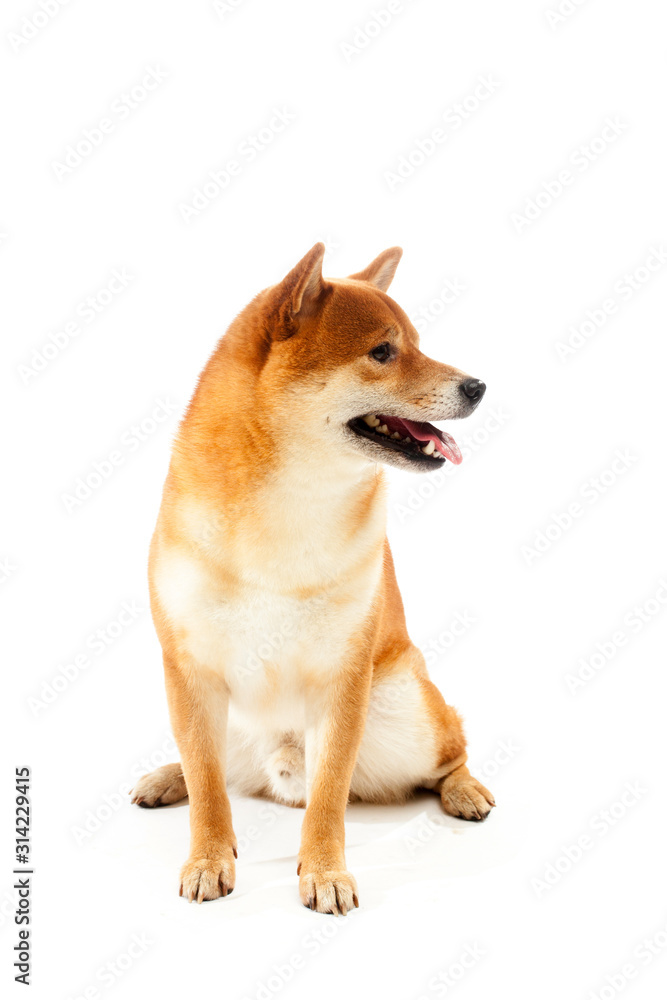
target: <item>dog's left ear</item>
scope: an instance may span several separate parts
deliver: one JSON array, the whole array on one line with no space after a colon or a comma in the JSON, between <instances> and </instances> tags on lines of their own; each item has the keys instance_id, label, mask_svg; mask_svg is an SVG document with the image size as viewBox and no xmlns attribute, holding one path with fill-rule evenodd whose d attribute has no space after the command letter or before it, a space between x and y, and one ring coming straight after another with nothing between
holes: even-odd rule
<instances>
[{"instance_id":1,"label":"dog's left ear","mask_svg":"<svg viewBox=\"0 0 667 1000\"><path fill-rule=\"evenodd\" d=\"M401 247L394 247L384 251L374 259L370 265L362 271L348 276L352 279L369 282L382 291L386 292L392 281L403 252Z\"/></svg>"}]
</instances>

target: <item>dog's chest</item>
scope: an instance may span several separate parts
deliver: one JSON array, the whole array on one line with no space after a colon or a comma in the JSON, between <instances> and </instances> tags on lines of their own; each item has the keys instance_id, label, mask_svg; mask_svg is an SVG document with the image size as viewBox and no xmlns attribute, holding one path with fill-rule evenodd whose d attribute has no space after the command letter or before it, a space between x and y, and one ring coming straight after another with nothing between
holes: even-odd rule
<instances>
[{"instance_id":1,"label":"dog's chest","mask_svg":"<svg viewBox=\"0 0 667 1000\"><path fill-rule=\"evenodd\" d=\"M180 635L179 643L194 667L200 666L220 673L227 681L234 701L253 710L277 704L282 699L292 699L308 685L326 684L344 664L347 652L367 618L376 594L381 572L381 557L370 561L357 573L337 581L333 579L309 593L285 593L276 588L274 579L264 585L249 583L232 586L223 584L198 560L187 554L172 551L164 553L157 566L154 581L161 605Z\"/></svg>"}]
</instances>

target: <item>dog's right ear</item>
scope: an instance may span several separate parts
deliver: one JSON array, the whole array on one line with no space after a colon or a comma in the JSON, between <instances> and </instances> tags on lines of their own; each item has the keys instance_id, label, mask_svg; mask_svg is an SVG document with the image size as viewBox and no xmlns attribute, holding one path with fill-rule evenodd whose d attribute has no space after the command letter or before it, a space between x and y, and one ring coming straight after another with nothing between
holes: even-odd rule
<instances>
[{"instance_id":1,"label":"dog's right ear","mask_svg":"<svg viewBox=\"0 0 667 1000\"><path fill-rule=\"evenodd\" d=\"M277 322L273 334L273 339L284 340L296 333L301 322L316 313L327 290L331 287L322 277L322 262L325 252L325 245L319 242L305 255L276 288L274 292L277 298Z\"/></svg>"},{"instance_id":2,"label":"dog's right ear","mask_svg":"<svg viewBox=\"0 0 667 1000\"><path fill-rule=\"evenodd\" d=\"M356 280L368 282L384 292L388 289L392 281L403 252L400 247L392 247L379 254L364 270L348 276Z\"/></svg>"}]
</instances>

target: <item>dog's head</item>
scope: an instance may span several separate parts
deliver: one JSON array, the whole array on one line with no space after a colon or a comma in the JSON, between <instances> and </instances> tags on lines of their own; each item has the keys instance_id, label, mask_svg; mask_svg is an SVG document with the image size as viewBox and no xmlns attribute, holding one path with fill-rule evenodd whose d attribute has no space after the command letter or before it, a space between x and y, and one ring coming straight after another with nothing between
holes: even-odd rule
<instances>
[{"instance_id":1,"label":"dog's head","mask_svg":"<svg viewBox=\"0 0 667 1000\"><path fill-rule=\"evenodd\" d=\"M474 410L485 392L485 384L457 369L431 359L420 351L418 334L403 310L386 294L403 251L397 247L384 251L364 270L343 279L322 278L323 243L317 243L280 284L259 295L254 304L261 316L262 342L254 355L259 369L257 385L259 405L277 417L276 425L289 422L306 446L325 455L333 442L356 458L375 463L382 462L413 471L431 471L447 459L458 465L462 457L452 436L429 422L467 417Z\"/></svg>"}]
</instances>

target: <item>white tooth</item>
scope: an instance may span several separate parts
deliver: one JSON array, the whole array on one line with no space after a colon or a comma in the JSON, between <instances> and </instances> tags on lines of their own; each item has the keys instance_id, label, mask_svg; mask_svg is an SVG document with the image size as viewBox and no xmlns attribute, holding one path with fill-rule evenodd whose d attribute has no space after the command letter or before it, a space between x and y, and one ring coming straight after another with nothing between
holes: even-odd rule
<instances>
[{"instance_id":1,"label":"white tooth","mask_svg":"<svg viewBox=\"0 0 667 1000\"><path fill-rule=\"evenodd\" d=\"M399 440L401 439L400 433L399 435L398 432L393 432L391 435L392 439Z\"/></svg>"},{"instance_id":2,"label":"white tooth","mask_svg":"<svg viewBox=\"0 0 667 1000\"><path fill-rule=\"evenodd\" d=\"M376 419L374 415L368 415L363 416L363 420L368 426L372 427L376 425L375 423Z\"/></svg>"},{"instance_id":3,"label":"white tooth","mask_svg":"<svg viewBox=\"0 0 667 1000\"><path fill-rule=\"evenodd\" d=\"M376 428L380 425L380 421L377 417L373 417L373 421L371 425L372 427Z\"/></svg>"},{"instance_id":4,"label":"white tooth","mask_svg":"<svg viewBox=\"0 0 667 1000\"><path fill-rule=\"evenodd\" d=\"M435 443L431 439L427 445L422 448L422 452L426 455L432 455L435 450Z\"/></svg>"},{"instance_id":5,"label":"white tooth","mask_svg":"<svg viewBox=\"0 0 667 1000\"><path fill-rule=\"evenodd\" d=\"M382 433L386 435L390 434L388 428L386 424L382 424L384 425L378 427L378 430Z\"/></svg>"}]
</instances>

